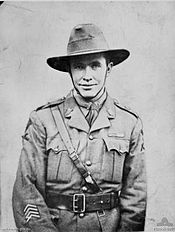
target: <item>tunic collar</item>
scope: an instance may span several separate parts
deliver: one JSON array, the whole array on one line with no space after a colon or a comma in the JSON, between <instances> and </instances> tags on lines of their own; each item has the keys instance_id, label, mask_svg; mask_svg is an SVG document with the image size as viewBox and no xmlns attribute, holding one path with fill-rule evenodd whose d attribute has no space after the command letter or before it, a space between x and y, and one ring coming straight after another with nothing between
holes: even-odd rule
<instances>
[{"instance_id":1,"label":"tunic collar","mask_svg":"<svg viewBox=\"0 0 175 232\"><path fill-rule=\"evenodd\" d=\"M68 120L68 125L71 127L76 128L80 130L84 131L88 133L102 128L109 127L111 126L110 120L115 118L116 117L116 113L115 109L114 100L109 96L108 95L106 91L106 99L98 115L91 128L90 128L88 123L85 117L77 103L73 95L73 91L71 91L67 96L64 103L64 115Z\"/></svg>"}]
</instances>

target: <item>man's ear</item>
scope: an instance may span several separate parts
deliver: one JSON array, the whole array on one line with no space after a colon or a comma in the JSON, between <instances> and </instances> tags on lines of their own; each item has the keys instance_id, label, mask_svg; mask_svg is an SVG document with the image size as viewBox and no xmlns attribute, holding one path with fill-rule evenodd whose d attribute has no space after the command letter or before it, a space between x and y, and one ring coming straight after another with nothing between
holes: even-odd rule
<instances>
[{"instance_id":1,"label":"man's ear","mask_svg":"<svg viewBox=\"0 0 175 232\"><path fill-rule=\"evenodd\" d=\"M109 75L111 71L113 66L113 62L109 62L107 66L107 73L106 71L107 77Z\"/></svg>"}]
</instances>

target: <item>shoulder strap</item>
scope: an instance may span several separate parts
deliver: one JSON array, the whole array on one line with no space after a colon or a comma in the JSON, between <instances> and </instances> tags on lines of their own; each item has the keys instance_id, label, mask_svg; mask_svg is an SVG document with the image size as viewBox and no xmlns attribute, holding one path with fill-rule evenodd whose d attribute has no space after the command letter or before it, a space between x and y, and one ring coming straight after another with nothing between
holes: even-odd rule
<instances>
[{"instance_id":1,"label":"shoulder strap","mask_svg":"<svg viewBox=\"0 0 175 232\"><path fill-rule=\"evenodd\" d=\"M37 108L36 111L37 111L51 107L53 107L64 102L65 101L65 97L62 97L62 98L49 102L48 103Z\"/></svg>"},{"instance_id":2,"label":"shoulder strap","mask_svg":"<svg viewBox=\"0 0 175 232\"><path fill-rule=\"evenodd\" d=\"M132 110L128 107L120 104L115 98L114 100L114 104L119 108L123 110L128 112L129 113L133 115L137 118L139 117L137 113Z\"/></svg>"},{"instance_id":3,"label":"shoulder strap","mask_svg":"<svg viewBox=\"0 0 175 232\"><path fill-rule=\"evenodd\" d=\"M86 185L95 193L100 192L101 190L94 179L93 178L90 173L80 159L72 144L69 133L64 122L59 106L55 107L51 107L50 110L56 126L60 135L61 138L66 148L67 148L69 157L81 175L85 181Z\"/></svg>"}]
</instances>

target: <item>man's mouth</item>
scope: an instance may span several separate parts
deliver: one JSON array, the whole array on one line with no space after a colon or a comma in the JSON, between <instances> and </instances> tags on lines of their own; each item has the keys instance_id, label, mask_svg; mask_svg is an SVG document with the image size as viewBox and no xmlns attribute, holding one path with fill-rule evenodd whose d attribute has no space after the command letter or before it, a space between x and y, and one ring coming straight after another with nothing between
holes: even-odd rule
<instances>
[{"instance_id":1,"label":"man's mouth","mask_svg":"<svg viewBox=\"0 0 175 232\"><path fill-rule=\"evenodd\" d=\"M97 85L95 84L79 84L79 86L86 87L91 87Z\"/></svg>"}]
</instances>

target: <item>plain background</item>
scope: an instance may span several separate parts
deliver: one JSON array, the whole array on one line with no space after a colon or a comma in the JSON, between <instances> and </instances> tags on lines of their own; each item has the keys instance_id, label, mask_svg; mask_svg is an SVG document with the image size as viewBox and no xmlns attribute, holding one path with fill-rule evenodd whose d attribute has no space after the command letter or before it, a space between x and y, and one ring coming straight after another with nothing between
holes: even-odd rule
<instances>
[{"instance_id":1,"label":"plain background","mask_svg":"<svg viewBox=\"0 0 175 232\"><path fill-rule=\"evenodd\" d=\"M131 52L131 56L123 63L115 67L107 82L107 86L110 94L124 104L129 106L136 111L142 118L144 125L148 180L148 203L146 227L146 231L153 231L157 224L164 216L175 225L175 154L174 150L175 146L174 140L175 136L175 108L174 104L175 92L175 2L157 2L142 1L138 2L6 2L0 6L0 105L1 112L0 129L1 171L1 229L11 229L15 228L12 211L11 202L12 190L21 148L21 140L30 112L34 109L50 100L65 96L72 86L71 81L68 75L51 69L46 63L47 57L65 54L70 31L75 24L93 22L101 28L111 48L126 48Z\"/></svg>"}]
</instances>

